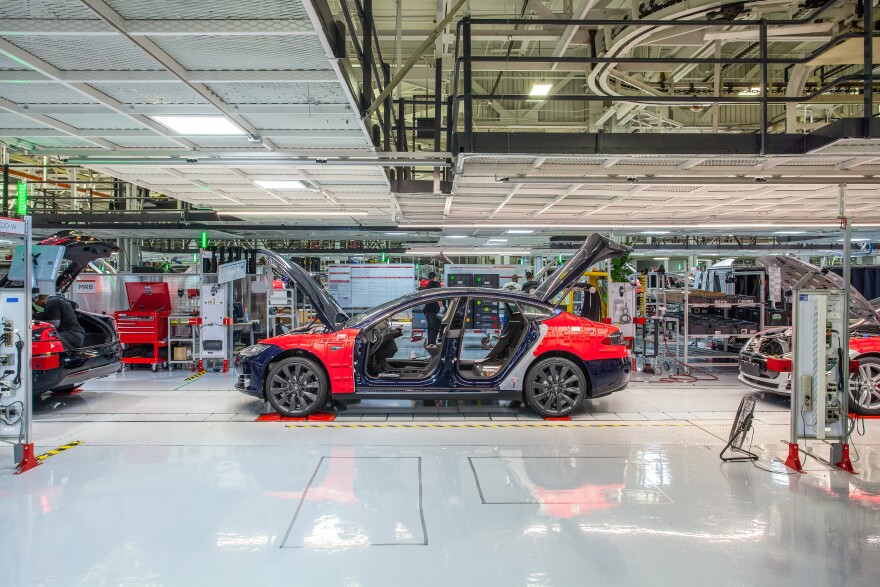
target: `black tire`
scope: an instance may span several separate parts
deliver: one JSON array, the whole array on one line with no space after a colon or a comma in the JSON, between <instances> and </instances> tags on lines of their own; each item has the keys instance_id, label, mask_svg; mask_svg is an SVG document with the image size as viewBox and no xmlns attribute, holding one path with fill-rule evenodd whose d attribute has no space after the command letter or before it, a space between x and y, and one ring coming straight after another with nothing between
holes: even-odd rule
<instances>
[{"instance_id":1,"label":"black tire","mask_svg":"<svg viewBox=\"0 0 880 587\"><path fill-rule=\"evenodd\" d=\"M525 378L524 393L524 400L535 412L544 417L564 417L574 412L580 408L588 390L588 383L582 370L574 363L567 359L559 357L550 357L537 361L529 370Z\"/></svg>"},{"instance_id":2,"label":"black tire","mask_svg":"<svg viewBox=\"0 0 880 587\"><path fill-rule=\"evenodd\" d=\"M871 356L857 358L859 365L858 377L854 372L850 379L850 411L860 415L871 416L880 415L880 358Z\"/></svg>"},{"instance_id":3,"label":"black tire","mask_svg":"<svg viewBox=\"0 0 880 587\"><path fill-rule=\"evenodd\" d=\"M280 361L271 367L267 376L264 388L266 398L277 413L289 417L300 417L307 416L321 409L327 401L329 394L329 383L323 369L315 361L302 357L290 357Z\"/></svg>"}]
</instances>

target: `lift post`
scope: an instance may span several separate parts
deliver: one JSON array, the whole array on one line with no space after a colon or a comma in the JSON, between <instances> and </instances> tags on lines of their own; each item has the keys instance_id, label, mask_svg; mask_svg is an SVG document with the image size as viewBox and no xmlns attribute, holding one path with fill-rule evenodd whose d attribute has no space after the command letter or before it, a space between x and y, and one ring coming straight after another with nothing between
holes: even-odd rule
<instances>
[{"instance_id":1,"label":"lift post","mask_svg":"<svg viewBox=\"0 0 880 587\"><path fill-rule=\"evenodd\" d=\"M14 459L17 466L16 475L40 465L34 454L32 431L32 378L31 373L32 351L32 294L34 290L34 264L31 241L31 216L16 219L0 217L0 234L21 240L24 244L16 249L9 274L10 280L15 277L15 282L21 281L21 287L3 288L0 292L0 323L2 330L0 337L0 426L0 438L14 442ZM15 267L21 258L20 270Z\"/></svg>"}]
</instances>

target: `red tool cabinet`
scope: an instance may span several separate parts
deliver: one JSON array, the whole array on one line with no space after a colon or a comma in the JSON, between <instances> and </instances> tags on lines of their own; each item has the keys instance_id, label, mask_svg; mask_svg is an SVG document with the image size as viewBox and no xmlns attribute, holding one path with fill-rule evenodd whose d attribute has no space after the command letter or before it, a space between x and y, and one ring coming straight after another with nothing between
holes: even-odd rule
<instances>
[{"instance_id":1,"label":"red tool cabinet","mask_svg":"<svg viewBox=\"0 0 880 587\"><path fill-rule=\"evenodd\" d=\"M168 317L171 312L171 302L168 284L163 282L129 282L125 284L127 297L129 302L129 309L115 312L115 318L121 341L126 347L136 345L148 345L152 347L152 354L148 356L132 357L123 356L122 364L147 364L152 366L153 372L168 359L161 356L161 349L168 347Z\"/></svg>"}]
</instances>

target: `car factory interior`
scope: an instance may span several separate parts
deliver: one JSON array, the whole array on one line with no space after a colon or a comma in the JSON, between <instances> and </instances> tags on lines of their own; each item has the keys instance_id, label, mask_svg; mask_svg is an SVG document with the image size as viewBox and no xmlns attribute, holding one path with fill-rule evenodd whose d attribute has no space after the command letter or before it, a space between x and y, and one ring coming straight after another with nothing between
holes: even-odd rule
<instances>
[{"instance_id":1,"label":"car factory interior","mask_svg":"<svg viewBox=\"0 0 880 587\"><path fill-rule=\"evenodd\" d=\"M772 585L777 586L880 586L880 250L880 37L880 6L873 0L1 0L0 5L0 521L0 585L11 587L376 586Z\"/></svg>"}]
</instances>

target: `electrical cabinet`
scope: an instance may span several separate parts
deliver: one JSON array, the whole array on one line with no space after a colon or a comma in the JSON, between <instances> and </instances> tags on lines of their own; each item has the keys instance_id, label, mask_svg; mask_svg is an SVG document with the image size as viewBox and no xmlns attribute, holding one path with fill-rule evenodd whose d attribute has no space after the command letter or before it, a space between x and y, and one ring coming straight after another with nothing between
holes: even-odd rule
<instances>
[{"instance_id":1,"label":"electrical cabinet","mask_svg":"<svg viewBox=\"0 0 880 587\"><path fill-rule=\"evenodd\" d=\"M227 360L230 338L230 329L231 321L228 300L228 284L203 284L201 288L201 330L199 338L201 360Z\"/></svg>"},{"instance_id":2,"label":"electrical cabinet","mask_svg":"<svg viewBox=\"0 0 880 587\"><path fill-rule=\"evenodd\" d=\"M794 342L792 371L793 393L791 405L793 426L797 433L796 438L828 440L843 439L846 416L844 410L846 399L844 395L848 386L849 352L845 346L845 330L848 326L848 314L845 310L845 296L843 290L799 290L795 299L794 318Z\"/></svg>"}]
</instances>

